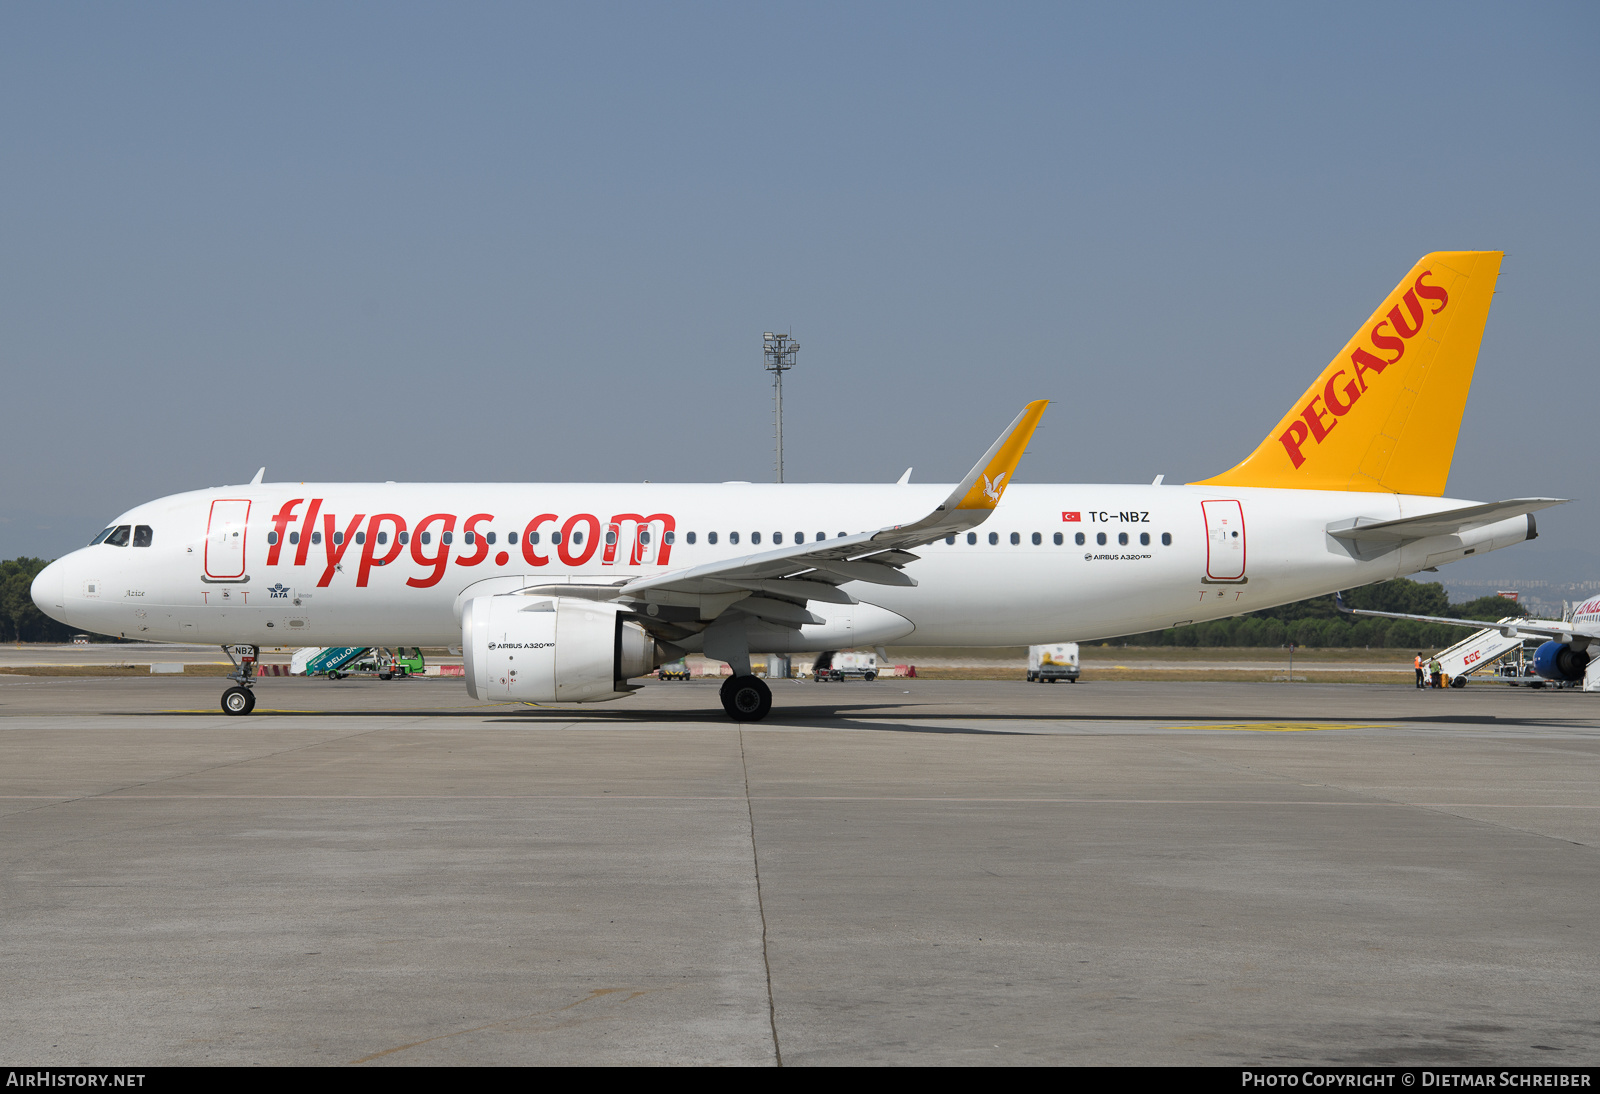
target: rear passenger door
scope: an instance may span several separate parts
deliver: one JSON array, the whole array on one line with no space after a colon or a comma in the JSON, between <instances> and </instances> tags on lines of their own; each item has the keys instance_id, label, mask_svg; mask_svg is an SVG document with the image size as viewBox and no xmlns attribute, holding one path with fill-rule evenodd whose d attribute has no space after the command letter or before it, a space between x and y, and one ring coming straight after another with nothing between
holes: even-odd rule
<instances>
[{"instance_id":1,"label":"rear passenger door","mask_svg":"<svg viewBox=\"0 0 1600 1094\"><path fill-rule=\"evenodd\" d=\"M1236 500L1202 501L1207 538L1206 582L1242 583L1246 581L1246 560L1247 552L1244 522L1241 503Z\"/></svg>"}]
</instances>

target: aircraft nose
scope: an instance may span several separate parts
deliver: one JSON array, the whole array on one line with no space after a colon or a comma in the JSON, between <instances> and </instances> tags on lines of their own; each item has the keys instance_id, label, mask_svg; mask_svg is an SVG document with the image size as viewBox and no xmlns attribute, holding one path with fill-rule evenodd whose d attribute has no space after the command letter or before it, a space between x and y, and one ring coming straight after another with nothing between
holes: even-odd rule
<instances>
[{"instance_id":1,"label":"aircraft nose","mask_svg":"<svg viewBox=\"0 0 1600 1094\"><path fill-rule=\"evenodd\" d=\"M31 597L39 610L54 619L61 620L64 613L64 567L61 561L51 563L38 573L31 584Z\"/></svg>"}]
</instances>

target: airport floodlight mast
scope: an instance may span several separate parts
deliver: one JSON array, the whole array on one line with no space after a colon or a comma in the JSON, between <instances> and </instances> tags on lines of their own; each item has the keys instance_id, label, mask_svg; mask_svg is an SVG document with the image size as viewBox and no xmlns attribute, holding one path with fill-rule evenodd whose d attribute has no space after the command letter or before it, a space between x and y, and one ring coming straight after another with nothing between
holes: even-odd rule
<instances>
[{"instance_id":1,"label":"airport floodlight mast","mask_svg":"<svg viewBox=\"0 0 1600 1094\"><path fill-rule=\"evenodd\" d=\"M767 332L763 336L764 368L774 374L776 438L776 482L783 483L782 381L783 373L794 366L799 345L790 335Z\"/></svg>"}]
</instances>

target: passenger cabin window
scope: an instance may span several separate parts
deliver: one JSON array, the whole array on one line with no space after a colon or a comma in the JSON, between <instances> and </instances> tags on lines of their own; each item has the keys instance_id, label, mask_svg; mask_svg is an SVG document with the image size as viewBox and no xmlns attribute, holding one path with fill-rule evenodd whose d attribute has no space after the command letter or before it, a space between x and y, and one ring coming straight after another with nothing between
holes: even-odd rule
<instances>
[{"instance_id":1,"label":"passenger cabin window","mask_svg":"<svg viewBox=\"0 0 1600 1094\"><path fill-rule=\"evenodd\" d=\"M975 545L977 542L977 534L974 532L969 532L966 537L968 545Z\"/></svg>"},{"instance_id":2,"label":"passenger cabin window","mask_svg":"<svg viewBox=\"0 0 1600 1094\"><path fill-rule=\"evenodd\" d=\"M612 530L608 530L605 534L605 541L608 546L613 546L616 544L617 540L616 532Z\"/></svg>"},{"instance_id":3,"label":"passenger cabin window","mask_svg":"<svg viewBox=\"0 0 1600 1094\"><path fill-rule=\"evenodd\" d=\"M320 545L322 542L322 533L319 531L313 531L311 538L312 545Z\"/></svg>"},{"instance_id":4,"label":"passenger cabin window","mask_svg":"<svg viewBox=\"0 0 1600 1094\"><path fill-rule=\"evenodd\" d=\"M1040 545L1042 541L1041 533L1036 532L1031 535L1031 541L1033 545Z\"/></svg>"},{"instance_id":5,"label":"passenger cabin window","mask_svg":"<svg viewBox=\"0 0 1600 1094\"><path fill-rule=\"evenodd\" d=\"M751 532L751 540L752 544L761 544L761 532Z\"/></svg>"},{"instance_id":6,"label":"passenger cabin window","mask_svg":"<svg viewBox=\"0 0 1600 1094\"><path fill-rule=\"evenodd\" d=\"M364 545L366 540L365 531L359 531L355 533L355 542L359 545Z\"/></svg>"},{"instance_id":7,"label":"passenger cabin window","mask_svg":"<svg viewBox=\"0 0 1600 1094\"><path fill-rule=\"evenodd\" d=\"M1129 537L1128 533L1124 532L1118 534L1118 544L1125 546L1129 543Z\"/></svg>"},{"instance_id":8,"label":"passenger cabin window","mask_svg":"<svg viewBox=\"0 0 1600 1094\"><path fill-rule=\"evenodd\" d=\"M1144 546L1150 545L1150 535L1146 532L1140 533L1140 544Z\"/></svg>"},{"instance_id":9,"label":"passenger cabin window","mask_svg":"<svg viewBox=\"0 0 1600 1094\"><path fill-rule=\"evenodd\" d=\"M431 532L424 531L419 534L420 541L424 546L431 544Z\"/></svg>"},{"instance_id":10,"label":"passenger cabin window","mask_svg":"<svg viewBox=\"0 0 1600 1094\"><path fill-rule=\"evenodd\" d=\"M278 542L278 534L275 530L267 532L267 543L270 545L276 545Z\"/></svg>"},{"instance_id":11,"label":"passenger cabin window","mask_svg":"<svg viewBox=\"0 0 1600 1094\"><path fill-rule=\"evenodd\" d=\"M572 534L572 543L575 545L581 545L583 542L584 533L580 531L574 531Z\"/></svg>"},{"instance_id":12,"label":"passenger cabin window","mask_svg":"<svg viewBox=\"0 0 1600 1094\"><path fill-rule=\"evenodd\" d=\"M675 543L675 530L666 530L663 534L663 544L669 546Z\"/></svg>"},{"instance_id":13,"label":"passenger cabin window","mask_svg":"<svg viewBox=\"0 0 1600 1094\"><path fill-rule=\"evenodd\" d=\"M131 526L117 526L104 541L108 545L120 547L127 546L129 542Z\"/></svg>"},{"instance_id":14,"label":"passenger cabin window","mask_svg":"<svg viewBox=\"0 0 1600 1094\"><path fill-rule=\"evenodd\" d=\"M956 536L953 534L945 538L946 545L954 545L956 541Z\"/></svg>"},{"instance_id":15,"label":"passenger cabin window","mask_svg":"<svg viewBox=\"0 0 1600 1094\"><path fill-rule=\"evenodd\" d=\"M1010 535L1010 543L1013 545L1020 545L1021 540L1020 538L1020 534L1016 532L1012 532Z\"/></svg>"},{"instance_id":16,"label":"passenger cabin window","mask_svg":"<svg viewBox=\"0 0 1600 1094\"><path fill-rule=\"evenodd\" d=\"M292 545L298 545L300 538L300 533L297 531L293 531L289 533L289 543Z\"/></svg>"},{"instance_id":17,"label":"passenger cabin window","mask_svg":"<svg viewBox=\"0 0 1600 1094\"><path fill-rule=\"evenodd\" d=\"M464 534L464 543L470 546L475 544L475 531L466 531Z\"/></svg>"},{"instance_id":18,"label":"passenger cabin window","mask_svg":"<svg viewBox=\"0 0 1600 1094\"><path fill-rule=\"evenodd\" d=\"M1055 532L1053 538L1054 545L1062 545L1064 541L1063 533L1059 532Z\"/></svg>"},{"instance_id":19,"label":"passenger cabin window","mask_svg":"<svg viewBox=\"0 0 1600 1094\"><path fill-rule=\"evenodd\" d=\"M442 531L441 540L442 544L449 545L453 543L453 531Z\"/></svg>"},{"instance_id":20,"label":"passenger cabin window","mask_svg":"<svg viewBox=\"0 0 1600 1094\"><path fill-rule=\"evenodd\" d=\"M715 545L718 543L718 534L716 531L708 532L708 544Z\"/></svg>"},{"instance_id":21,"label":"passenger cabin window","mask_svg":"<svg viewBox=\"0 0 1600 1094\"><path fill-rule=\"evenodd\" d=\"M494 545L496 541L496 532L491 531L486 534L486 542L490 545Z\"/></svg>"},{"instance_id":22,"label":"passenger cabin window","mask_svg":"<svg viewBox=\"0 0 1600 1094\"><path fill-rule=\"evenodd\" d=\"M333 541L335 545L341 545L344 541L344 531L335 531L333 534Z\"/></svg>"},{"instance_id":23,"label":"passenger cabin window","mask_svg":"<svg viewBox=\"0 0 1600 1094\"><path fill-rule=\"evenodd\" d=\"M1103 546L1107 543L1107 537L1106 533L1102 532L1097 534L1096 539L1097 544Z\"/></svg>"},{"instance_id":24,"label":"passenger cabin window","mask_svg":"<svg viewBox=\"0 0 1600 1094\"><path fill-rule=\"evenodd\" d=\"M387 531L380 530L376 535L376 542L380 545L386 545L388 540L388 535Z\"/></svg>"},{"instance_id":25,"label":"passenger cabin window","mask_svg":"<svg viewBox=\"0 0 1600 1094\"><path fill-rule=\"evenodd\" d=\"M695 545L697 538L696 532L690 530L686 535L686 540L689 545ZM669 544L671 541L672 532L667 533Z\"/></svg>"},{"instance_id":26,"label":"passenger cabin window","mask_svg":"<svg viewBox=\"0 0 1600 1094\"><path fill-rule=\"evenodd\" d=\"M648 545L651 541L651 533L647 530L640 530L638 534L638 539L641 544Z\"/></svg>"},{"instance_id":27,"label":"passenger cabin window","mask_svg":"<svg viewBox=\"0 0 1600 1094\"><path fill-rule=\"evenodd\" d=\"M1075 533L1075 544L1081 546L1086 543L1086 535L1082 532Z\"/></svg>"},{"instance_id":28,"label":"passenger cabin window","mask_svg":"<svg viewBox=\"0 0 1600 1094\"><path fill-rule=\"evenodd\" d=\"M783 541L783 533L779 532L774 532L772 536L772 541L774 545L781 545Z\"/></svg>"},{"instance_id":29,"label":"passenger cabin window","mask_svg":"<svg viewBox=\"0 0 1600 1094\"><path fill-rule=\"evenodd\" d=\"M729 533L729 542L732 544L738 544L740 540L740 534L736 531L734 531Z\"/></svg>"},{"instance_id":30,"label":"passenger cabin window","mask_svg":"<svg viewBox=\"0 0 1600 1094\"><path fill-rule=\"evenodd\" d=\"M997 545L999 540L999 535L995 531L988 534L988 541L990 545Z\"/></svg>"},{"instance_id":31,"label":"passenger cabin window","mask_svg":"<svg viewBox=\"0 0 1600 1094\"><path fill-rule=\"evenodd\" d=\"M409 532L403 530L398 533L397 538L398 542L402 545L405 545L409 543Z\"/></svg>"},{"instance_id":32,"label":"passenger cabin window","mask_svg":"<svg viewBox=\"0 0 1600 1094\"><path fill-rule=\"evenodd\" d=\"M1172 537L1170 533L1163 533L1161 537L1162 544L1165 546L1170 546L1172 542Z\"/></svg>"}]
</instances>

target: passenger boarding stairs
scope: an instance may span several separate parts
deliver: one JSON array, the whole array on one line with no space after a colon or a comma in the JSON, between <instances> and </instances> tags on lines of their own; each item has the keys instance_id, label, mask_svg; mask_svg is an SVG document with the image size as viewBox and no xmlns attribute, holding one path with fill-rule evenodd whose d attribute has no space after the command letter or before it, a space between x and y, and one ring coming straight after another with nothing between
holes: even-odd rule
<instances>
[{"instance_id":1,"label":"passenger boarding stairs","mask_svg":"<svg viewBox=\"0 0 1600 1094\"><path fill-rule=\"evenodd\" d=\"M370 647L339 647L319 648L309 647L296 651L292 659L291 674L310 676L337 671L367 652Z\"/></svg>"},{"instance_id":2,"label":"passenger boarding stairs","mask_svg":"<svg viewBox=\"0 0 1600 1094\"><path fill-rule=\"evenodd\" d=\"M1439 653L1437 657L1444 675L1451 680L1464 677L1491 664L1507 653L1516 650L1524 641L1523 637L1506 638L1499 629L1489 627L1472 633L1463 640ZM1520 617L1504 617L1499 624L1516 623Z\"/></svg>"}]
</instances>

